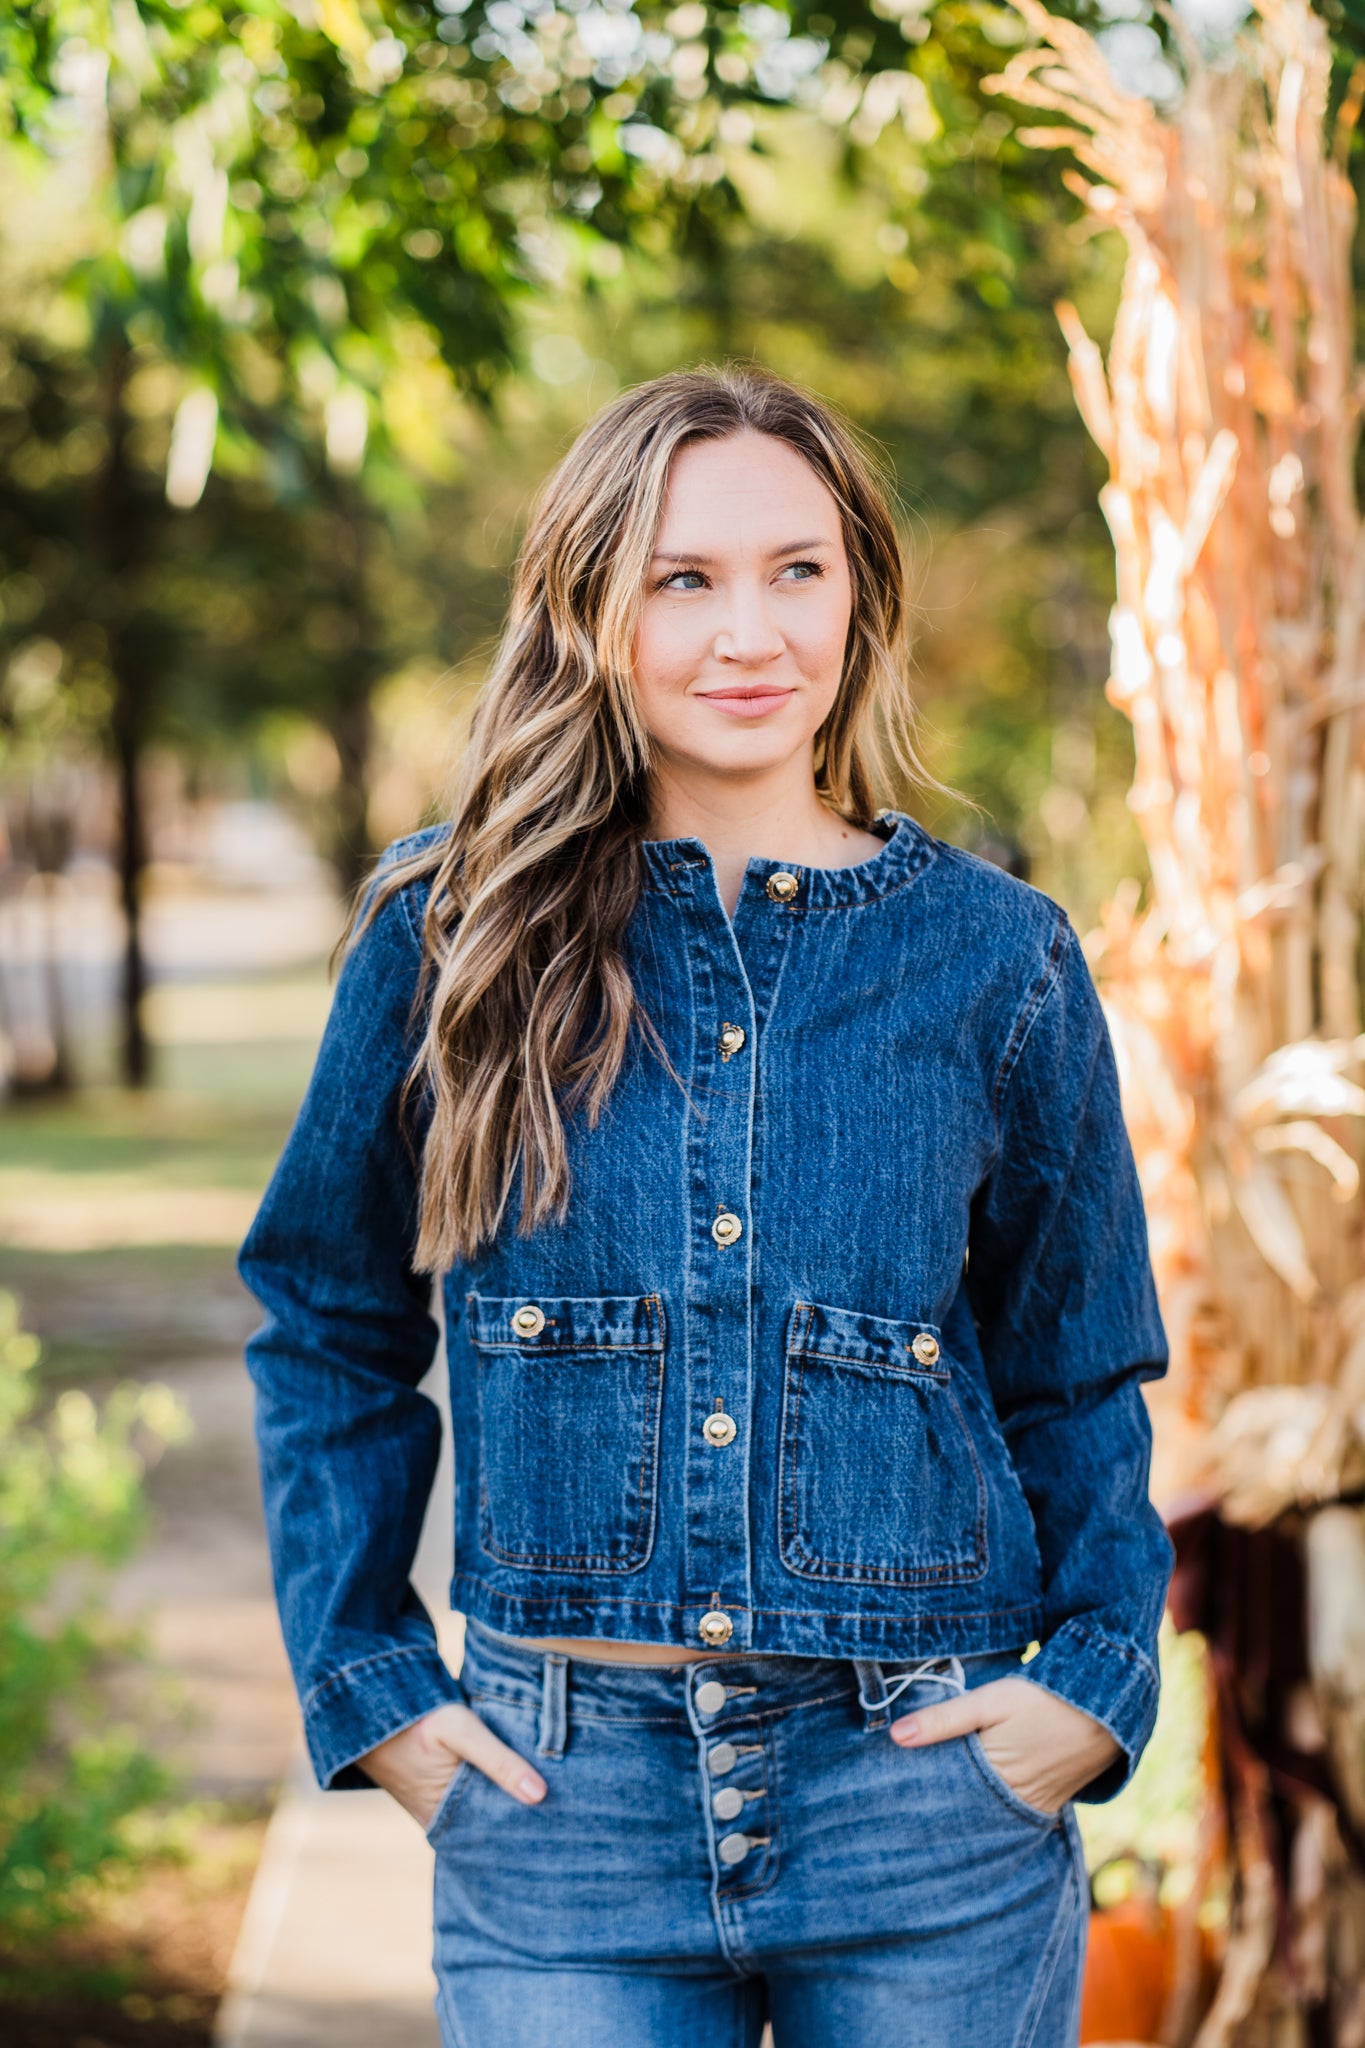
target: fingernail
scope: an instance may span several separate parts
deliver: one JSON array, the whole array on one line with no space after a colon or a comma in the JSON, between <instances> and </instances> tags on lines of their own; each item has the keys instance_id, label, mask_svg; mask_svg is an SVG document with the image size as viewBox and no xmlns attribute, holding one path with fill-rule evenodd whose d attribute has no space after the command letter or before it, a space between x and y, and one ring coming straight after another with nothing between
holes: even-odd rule
<instances>
[{"instance_id":1,"label":"fingernail","mask_svg":"<svg viewBox=\"0 0 1365 2048\"><path fill-rule=\"evenodd\" d=\"M912 1719L904 1719L893 1723L890 1732L893 1740L902 1745L912 1744L918 1740L920 1732L918 1724Z\"/></svg>"},{"instance_id":2,"label":"fingernail","mask_svg":"<svg viewBox=\"0 0 1365 2048\"><path fill-rule=\"evenodd\" d=\"M528 1772L522 1775L518 1781L518 1789L521 1795L528 1800L537 1802L545 1796L547 1786L538 1777Z\"/></svg>"}]
</instances>

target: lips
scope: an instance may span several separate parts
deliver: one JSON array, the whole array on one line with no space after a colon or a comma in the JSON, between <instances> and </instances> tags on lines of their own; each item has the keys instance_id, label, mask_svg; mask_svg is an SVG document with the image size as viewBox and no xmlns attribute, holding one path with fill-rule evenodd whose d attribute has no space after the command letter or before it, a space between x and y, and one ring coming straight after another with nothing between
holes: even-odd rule
<instances>
[{"instance_id":1,"label":"lips","mask_svg":"<svg viewBox=\"0 0 1365 2048\"><path fill-rule=\"evenodd\" d=\"M697 694L706 702L732 715L751 717L760 716L787 702L795 693L794 689L769 686L737 686L729 689Z\"/></svg>"}]
</instances>

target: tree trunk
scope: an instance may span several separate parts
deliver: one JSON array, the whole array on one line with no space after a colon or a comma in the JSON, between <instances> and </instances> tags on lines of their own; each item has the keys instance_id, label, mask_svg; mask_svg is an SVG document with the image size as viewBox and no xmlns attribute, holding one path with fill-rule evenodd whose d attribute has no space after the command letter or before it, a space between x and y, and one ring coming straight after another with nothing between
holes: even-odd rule
<instances>
[{"instance_id":1,"label":"tree trunk","mask_svg":"<svg viewBox=\"0 0 1365 2048\"><path fill-rule=\"evenodd\" d=\"M369 770L373 739L373 716L368 691L335 705L328 726L340 760L340 774L334 801L334 819L331 858L343 891L348 897L366 874L373 851L367 816Z\"/></svg>"},{"instance_id":2,"label":"tree trunk","mask_svg":"<svg viewBox=\"0 0 1365 2048\"><path fill-rule=\"evenodd\" d=\"M327 724L340 760L340 775L335 798L330 856L343 891L349 896L367 873L374 851L368 820L369 777L374 735L372 696L382 674L382 661L369 593L367 512L357 487L335 481L334 517L337 602L350 620L349 644L338 662L336 689Z\"/></svg>"},{"instance_id":3,"label":"tree trunk","mask_svg":"<svg viewBox=\"0 0 1365 2048\"><path fill-rule=\"evenodd\" d=\"M139 520L127 451L128 421L125 400L129 353L121 335L111 342L106 363L105 411L109 450L100 490L100 540L107 581L107 628L114 692L111 734L119 791L118 877L124 936L120 992L120 1046L122 1079L130 1088L144 1087L150 1078L150 1051L142 1015L142 1000L147 983L141 921L142 879L146 861L146 837L141 785L141 767L146 730L145 695L134 635L130 632L131 580L137 569Z\"/></svg>"},{"instance_id":4,"label":"tree trunk","mask_svg":"<svg viewBox=\"0 0 1365 2048\"><path fill-rule=\"evenodd\" d=\"M119 899L124 921L124 942L120 989L122 1080L132 1088L145 1086L150 1077L150 1051L142 1015L142 1000L147 983L141 924L141 881L146 858L145 829L141 798L142 733L137 691L122 662L116 676L113 730L119 789L119 836L118 853Z\"/></svg>"}]
</instances>

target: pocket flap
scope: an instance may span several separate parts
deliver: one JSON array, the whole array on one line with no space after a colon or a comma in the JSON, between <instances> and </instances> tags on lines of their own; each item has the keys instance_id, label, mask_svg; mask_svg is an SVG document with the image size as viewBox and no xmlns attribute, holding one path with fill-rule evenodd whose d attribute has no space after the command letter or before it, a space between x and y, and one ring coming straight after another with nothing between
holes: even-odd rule
<instances>
[{"instance_id":1,"label":"pocket flap","mask_svg":"<svg viewBox=\"0 0 1365 2048\"><path fill-rule=\"evenodd\" d=\"M787 1351L789 1356L821 1358L843 1363L893 1369L936 1378L948 1378L947 1364L938 1346L939 1326L925 1321L900 1321L814 1303L796 1302L788 1329Z\"/></svg>"},{"instance_id":2,"label":"pocket flap","mask_svg":"<svg viewBox=\"0 0 1365 2048\"><path fill-rule=\"evenodd\" d=\"M661 1352L664 1348L664 1315L660 1296L554 1297L533 1296L487 1297L472 1293L467 1296L470 1336L479 1348L548 1352L623 1349Z\"/></svg>"}]
</instances>

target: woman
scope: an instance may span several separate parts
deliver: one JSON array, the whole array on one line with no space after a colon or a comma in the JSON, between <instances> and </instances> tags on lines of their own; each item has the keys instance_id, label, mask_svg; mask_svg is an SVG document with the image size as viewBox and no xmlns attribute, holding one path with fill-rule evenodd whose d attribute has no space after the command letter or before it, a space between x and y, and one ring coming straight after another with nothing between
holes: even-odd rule
<instances>
[{"instance_id":1,"label":"woman","mask_svg":"<svg viewBox=\"0 0 1365 2048\"><path fill-rule=\"evenodd\" d=\"M889 773L914 769L906 728L903 564L885 491L849 430L814 398L753 369L664 376L616 399L581 435L545 489L522 551L505 638L475 721L451 821L392 846L364 900L309 1093L240 1260L268 1318L248 1349L279 1603L320 1781L387 1787L436 1845L436 1967L446 2048L756 2044L768 2016L779 2048L1073 2042L1088 1897L1071 1799L1111 1796L1150 1734L1169 1546L1147 1498L1149 1434L1139 1382L1161 1372L1165 1351L1109 1042L1076 937L1050 900L873 804ZM460 1681L445 1669L408 1575L437 1458L438 1412L416 1389L435 1350L428 1276L441 1275L457 1473L454 1603L468 1618Z\"/></svg>"}]
</instances>

